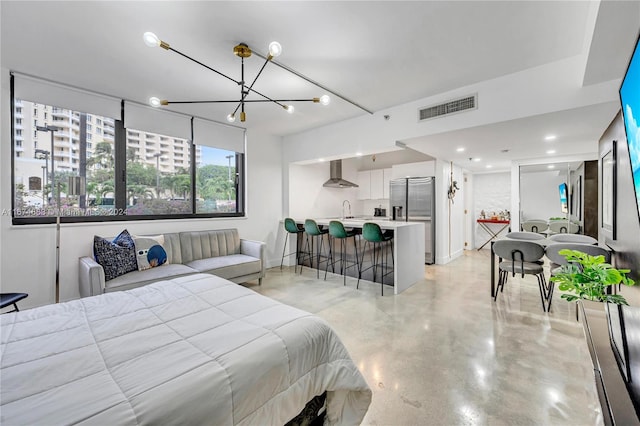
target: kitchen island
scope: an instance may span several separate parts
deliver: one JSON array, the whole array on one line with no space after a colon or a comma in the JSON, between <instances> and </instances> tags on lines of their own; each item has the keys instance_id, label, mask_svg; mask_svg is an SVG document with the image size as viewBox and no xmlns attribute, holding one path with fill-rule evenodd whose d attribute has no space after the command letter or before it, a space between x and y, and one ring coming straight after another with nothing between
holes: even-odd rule
<instances>
[{"instance_id":1,"label":"kitchen island","mask_svg":"<svg viewBox=\"0 0 640 426\"><path fill-rule=\"evenodd\" d=\"M420 280L424 279L425 273L425 254L424 223L372 219L350 218L341 219L335 218L314 218L318 225L328 226L331 220L340 220L346 228L352 228L361 229L365 222L373 222L379 225L382 230L390 230L394 232L393 249L394 262L393 281L394 294L398 294L410 287ZM304 220L295 219L297 223L304 224ZM349 247L347 252L352 253L353 248ZM363 240L359 249L365 245ZM358 255L362 256L360 250Z\"/></svg>"}]
</instances>

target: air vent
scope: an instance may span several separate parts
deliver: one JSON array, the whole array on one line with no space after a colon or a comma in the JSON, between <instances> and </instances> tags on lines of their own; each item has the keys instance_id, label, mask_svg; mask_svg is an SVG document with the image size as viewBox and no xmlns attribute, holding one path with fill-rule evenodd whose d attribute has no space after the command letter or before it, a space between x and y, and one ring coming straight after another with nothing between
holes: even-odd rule
<instances>
[{"instance_id":1,"label":"air vent","mask_svg":"<svg viewBox=\"0 0 640 426\"><path fill-rule=\"evenodd\" d=\"M474 95L453 100L440 104L425 108L419 109L419 121L427 120L442 116L461 112L477 108L477 94Z\"/></svg>"}]
</instances>

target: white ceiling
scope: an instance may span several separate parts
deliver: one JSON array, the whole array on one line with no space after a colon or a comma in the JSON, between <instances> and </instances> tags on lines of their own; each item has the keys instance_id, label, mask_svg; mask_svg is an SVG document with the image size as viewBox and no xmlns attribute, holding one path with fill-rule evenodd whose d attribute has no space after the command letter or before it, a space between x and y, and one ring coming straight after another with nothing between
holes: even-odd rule
<instances>
[{"instance_id":1,"label":"white ceiling","mask_svg":"<svg viewBox=\"0 0 640 426\"><path fill-rule=\"evenodd\" d=\"M1 67L144 103L152 96L174 100L239 99L239 89L234 83L165 49L145 47L141 34L150 30L178 50L239 80L240 60L232 54L233 46L242 41L263 54L272 39L281 42L284 52L277 60L375 112L464 86L589 52L584 81L587 85L622 77L640 26L640 2L605 1L601 4L595 32L589 25L590 1L334 1L330 2L132 1L4 1L0 1L1 27ZM506 157L517 158L542 155L528 144L538 144L534 135L543 131L540 126L552 120L566 137L559 150L590 151L619 106L611 104L475 128L411 141L431 155L439 157L431 147L463 137L483 146L482 155L487 158L491 150L510 148L510 156L494 155L496 165ZM334 96L329 107L308 103L295 104L296 112L291 115L271 104L248 104L246 128L284 136L368 113ZM324 91L270 63L254 87L272 98L305 98L323 95ZM233 109L229 104L170 106L171 109L221 121ZM255 55L246 60L246 81L252 80L263 61ZM478 154L471 145L461 160Z\"/></svg>"}]
</instances>

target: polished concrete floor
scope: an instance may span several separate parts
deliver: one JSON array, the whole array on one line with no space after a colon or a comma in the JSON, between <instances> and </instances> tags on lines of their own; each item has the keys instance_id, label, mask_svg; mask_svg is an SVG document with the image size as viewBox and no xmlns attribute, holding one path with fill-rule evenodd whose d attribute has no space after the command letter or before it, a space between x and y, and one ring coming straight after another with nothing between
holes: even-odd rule
<instances>
[{"instance_id":1,"label":"polished concrete floor","mask_svg":"<svg viewBox=\"0 0 640 426\"><path fill-rule=\"evenodd\" d=\"M327 320L336 330L373 391L373 399L363 425L597 425L602 423L590 359L581 326L575 319L573 307L556 294L550 312L543 313L535 277L511 278L495 303L490 296L489 284L490 268L488 250L465 252L464 256L446 265L425 266L425 279L399 295L394 296L391 288L385 288L385 295L380 297L380 284L362 281L357 291L355 278L348 278L345 287L341 276L329 274L326 281L316 279L316 272L305 267L302 275L294 274L293 267L269 269L261 287L250 285L257 291L282 302L316 314Z\"/></svg>"}]
</instances>

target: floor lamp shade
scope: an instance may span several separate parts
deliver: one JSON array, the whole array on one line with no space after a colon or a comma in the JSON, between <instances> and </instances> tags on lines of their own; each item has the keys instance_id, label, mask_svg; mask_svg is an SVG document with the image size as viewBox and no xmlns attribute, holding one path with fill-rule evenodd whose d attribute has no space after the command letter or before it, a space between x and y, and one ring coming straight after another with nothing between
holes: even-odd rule
<instances>
[{"instance_id":1,"label":"floor lamp shade","mask_svg":"<svg viewBox=\"0 0 640 426\"><path fill-rule=\"evenodd\" d=\"M86 194L86 181L85 177L81 176L70 176L68 179L68 195L72 195L81 196Z\"/></svg>"}]
</instances>

